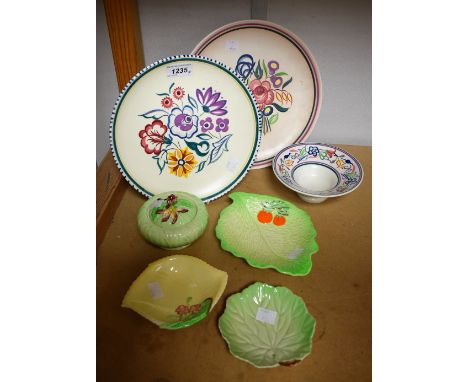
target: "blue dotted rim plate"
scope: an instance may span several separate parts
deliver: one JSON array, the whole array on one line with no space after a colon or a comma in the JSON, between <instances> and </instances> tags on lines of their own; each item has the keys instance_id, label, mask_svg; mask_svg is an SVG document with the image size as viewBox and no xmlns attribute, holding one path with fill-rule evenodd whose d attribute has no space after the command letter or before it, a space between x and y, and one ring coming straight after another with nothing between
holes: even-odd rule
<instances>
[{"instance_id":1,"label":"blue dotted rim plate","mask_svg":"<svg viewBox=\"0 0 468 382\"><path fill-rule=\"evenodd\" d=\"M140 193L149 198L155 194L165 190L150 190L146 189L133 178L130 170L126 168L119 155L115 139L116 122L120 107L125 98L132 86L146 74L155 69L163 65L171 64L183 61L195 61L208 63L219 68L237 80L243 90L248 96L253 111L256 117L255 120L256 125L255 140L250 156L245 165L238 173L235 179L215 192L207 196L202 196L201 199L206 203L214 200L225 194L236 186L245 176L253 164L259 148L261 140L261 133L262 119L261 115L258 111L258 106L252 93L245 81L230 68L215 59L189 54L191 55L180 55L168 57L155 62L150 65L145 67L132 78L121 92L115 103L110 122L109 133L112 154L117 165L124 178ZM192 193L196 194L192 189Z\"/></svg>"}]
</instances>

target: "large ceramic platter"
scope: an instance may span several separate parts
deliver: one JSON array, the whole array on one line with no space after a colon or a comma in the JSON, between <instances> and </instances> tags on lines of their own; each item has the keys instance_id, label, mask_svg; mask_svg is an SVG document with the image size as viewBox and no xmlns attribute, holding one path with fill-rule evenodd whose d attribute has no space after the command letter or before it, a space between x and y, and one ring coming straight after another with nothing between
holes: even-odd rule
<instances>
[{"instance_id":1,"label":"large ceramic platter","mask_svg":"<svg viewBox=\"0 0 468 382\"><path fill-rule=\"evenodd\" d=\"M241 292L233 295L227 299L226 308L218 323L220 331L227 344L232 355L259 368L275 367L280 365L287 366L295 365L311 353L312 345L312 339L315 327L315 320L310 314L303 300L285 287L275 287L264 283L256 282Z\"/></svg>"},{"instance_id":2,"label":"large ceramic platter","mask_svg":"<svg viewBox=\"0 0 468 382\"><path fill-rule=\"evenodd\" d=\"M260 141L260 118L254 97L241 78L223 64L211 59L189 55L182 55L168 58L154 63L140 71L127 85L117 100L111 121L110 132L112 152L119 168L129 183L147 197L159 193L177 190L192 193L207 202L219 197L234 187L246 174L254 160Z\"/></svg>"},{"instance_id":3,"label":"large ceramic platter","mask_svg":"<svg viewBox=\"0 0 468 382\"><path fill-rule=\"evenodd\" d=\"M193 50L193 54L199 54L219 60L231 67L247 82L254 95L263 116L262 129L263 134L261 146L254 167L260 168L270 165L274 156L282 149L294 143L305 141L311 132L317 119L320 110L322 94L319 70L312 53L300 39L291 32L280 26L269 22L258 20L246 20L232 23L219 28L204 38Z\"/></svg>"}]
</instances>

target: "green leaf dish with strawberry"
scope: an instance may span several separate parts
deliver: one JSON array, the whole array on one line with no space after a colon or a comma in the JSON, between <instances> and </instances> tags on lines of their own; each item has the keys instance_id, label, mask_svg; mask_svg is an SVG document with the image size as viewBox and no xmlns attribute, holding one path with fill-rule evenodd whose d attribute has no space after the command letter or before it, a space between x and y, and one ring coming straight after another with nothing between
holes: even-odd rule
<instances>
[{"instance_id":1,"label":"green leaf dish with strawberry","mask_svg":"<svg viewBox=\"0 0 468 382\"><path fill-rule=\"evenodd\" d=\"M229 195L234 202L222 211L216 227L216 236L221 242L221 247L236 256L243 258L252 266L259 268L272 268L282 273L295 276L305 276L311 271L312 265L311 256L318 251L318 245L315 239L318 234L308 213L289 202L272 196L240 192L236 192Z\"/></svg>"}]
</instances>

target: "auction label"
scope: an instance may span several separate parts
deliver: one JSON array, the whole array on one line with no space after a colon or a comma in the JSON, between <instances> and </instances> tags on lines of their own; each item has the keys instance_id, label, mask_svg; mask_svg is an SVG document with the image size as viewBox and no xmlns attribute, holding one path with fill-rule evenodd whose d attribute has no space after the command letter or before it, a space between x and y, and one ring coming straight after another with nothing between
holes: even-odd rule
<instances>
[{"instance_id":1,"label":"auction label","mask_svg":"<svg viewBox=\"0 0 468 382\"><path fill-rule=\"evenodd\" d=\"M151 282L153 283L148 283L147 285L153 299L159 299L165 296L164 295L164 294L161 287L159 283L155 282Z\"/></svg>"},{"instance_id":2,"label":"auction label","mask_svg":"<svg viewBox=\"0 0 468 382\"><path fill-rule=\"evenodd\" d=\"M177 77L190 76L192 73L192 64L177 64L173 65L169 65L167 68L167 77Z\"/></svg>"},{"instance_id":3,"label":"auction label","mask_svg":"<svg viewBox=\"0 0 468 382\"><path fill-rule=\"evenodd\" d=\"M256 320L272 325L274 325L276 320L277 313L276 311L260 307L257 309Z\"/></svg>"}]
</instances>

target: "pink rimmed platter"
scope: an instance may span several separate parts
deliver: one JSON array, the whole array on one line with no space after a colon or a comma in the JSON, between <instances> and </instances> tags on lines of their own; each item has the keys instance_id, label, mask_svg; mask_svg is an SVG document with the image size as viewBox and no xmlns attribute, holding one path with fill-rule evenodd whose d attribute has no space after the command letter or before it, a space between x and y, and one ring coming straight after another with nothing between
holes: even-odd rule
<instances>
[{"instance_id":1,"label":"pink rimmed platter","mask_svg":"<svg viewBox=\"0 0 468 382\"><path fill-rule=\"evenodd\" d=\"M213 59L191 55L181 55L167 58L154 63L140 71L124 88L115 105L110 126L111 148L117 165L128 182L141 193L148 197L170 191L184 191L195 195L206 202L216 199L235 187L246 174L253 162L260 143L260 118L254 96L240 76L223 64Z\"/></svg>"},{"instance_id":2,"label":"pink rimmed platter","mask_svg":"<svg viewBox=\"0 0 468 382\"><path fill-rule=\"evenodd\" d=\"M253 168L259 168L269 166L277 152L292 144L305 141L314 128L321 106L322 88L319 70L313 55L300 38L281 26L261 20L244 20L225 25L206 36L194 49L192 53L201 55L219 60L234 69L236 73L246 81L257 102L262 119L262 141Z\"/></svg>"}]
</instances>

